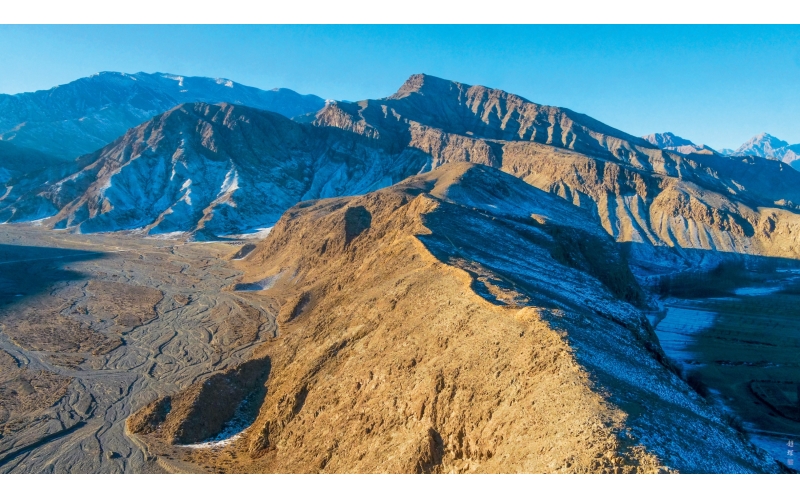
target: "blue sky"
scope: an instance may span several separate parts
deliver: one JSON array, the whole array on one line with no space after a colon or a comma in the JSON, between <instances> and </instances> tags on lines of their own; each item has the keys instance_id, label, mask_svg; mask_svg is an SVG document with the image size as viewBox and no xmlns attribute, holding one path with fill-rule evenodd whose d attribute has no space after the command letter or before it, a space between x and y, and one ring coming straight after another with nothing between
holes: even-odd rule
<instances>
[{"instance_id":1,"label":"blue sky","mask_svg":"<svg viewBox=\"0 0 800 500\"><path fill-rule=\"evenodd\" d=\"M422 72L467 83L500 88L523 96L535 102L572 108L632 134L669 131L716 148L735 147L757 133L768 132L792 143L800 143L800 26L550 26L0 26L0 93L14 93L49 88L99 71L148 72L160 71L195 76L223 77L262 88L284 87L329 98L353 100L382 97L393 93L410 74Z\"/></svg>"}]
</instances>

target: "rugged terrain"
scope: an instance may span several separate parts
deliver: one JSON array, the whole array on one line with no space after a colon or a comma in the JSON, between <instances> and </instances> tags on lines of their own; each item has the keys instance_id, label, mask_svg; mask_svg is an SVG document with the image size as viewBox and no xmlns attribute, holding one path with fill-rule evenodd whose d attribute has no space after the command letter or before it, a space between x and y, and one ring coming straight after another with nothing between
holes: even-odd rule
<instances>
[{"instance_id":1,"label":"rugged terrain","mask_svg":"<svg viewBox=\"0 0 800 500\"><path fill-rule=\"evenodd\" d=\"M253 424L236 440L201 448L177 448L182 417L156 403L135 414L132 426L142 429L140 439L159 454L179 453L184 461L208 464L219 471L250 472L719 472L778 471L777 465L724 422L720 414L669 370L651 327L637 307L644 297L612 239L584 211L496 169L472 164L452 164L368 195L303 203L288 211L266 239L241 261L250 282L262 284L258 295L279 302L278 339L257 349L257 356L268 356L271 364L267 395ZM204 407L191 388L172 397ZM177 411L189 414L183 403Z\"/></svg>"},{"instance_id":2,"label":"rugged terrain","mask_svg":"<svg viewBox=\"0 0 800 500\"><path fill-rule=\"evenodd\" d=\"M289 89L275 89L267 91L239 84L228 79L218 78L189 77L160 73L149 74L145 73L128 74L115 72L103 72L50 89L13 95L0 94L0 141L9 141L18 146L31 148L69 160L104 147L131 128L182 103L203 102L213 104L222 102L245 105L275 112L290 117L317 111L324 105L324 100L314 95L301 95Z\"/></svg>"},{"instance_id":3,"label":"rugged terrain","mask_svg":"<svg viewBox=\"0 0 800 500\"><path fill-rule=\"evenodd\" d=\"M391 97L352 103L309 99L245 88L228 81L156 75L105 74L49 91L0 101L12 121L28 112L32 124L77 120L85 138L110 124L134 122L113 141L75 160L63 160L62 144L90 145L43 125L18 127L0 140L1 221L0 244L0 472L777 472L784 469L750 443L722 404L665 354L651 325L669 314L654 286L684 268L713 268L730 257L749 265L761 258L793 262L800 254L800 171L757 152L731 158L667 133L638 138L568 109L541 105L500 90L415 74ZM708 362L706 347L754 341L760 332L734 332L723 325L699 335L698 356ZM764 377L751 390L765 401L789 394ZM23 148L26 138L51 137L54 150ZM773 343L788 352L796 347L792 336ZM96 102L77 98L99 84ZM290 120L295 106L313 108ZM180 101L231 100L236 104Z\"/></svg>"}]
</instances>

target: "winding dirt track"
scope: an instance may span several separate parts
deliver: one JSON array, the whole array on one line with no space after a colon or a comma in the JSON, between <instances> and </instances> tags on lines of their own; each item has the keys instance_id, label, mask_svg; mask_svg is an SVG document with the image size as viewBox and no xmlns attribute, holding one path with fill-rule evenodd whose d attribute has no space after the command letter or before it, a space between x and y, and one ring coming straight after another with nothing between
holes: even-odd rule
<instances>
[{"instance_id":1,"label":"winding dirt track","mask_svg":"<svg viewBox=\"0 0 800 500\"><path fill-rule=\"evenodd\" d=\"M2 226L0 242L0 348L16 362L16 368L0 370L0 390L6 396L14 425L6 425L0 439L0 473L76 472L85 473L170 472L125 432L125 420L132 412L160 395L173 393L200 379L247 360L255 347L276 335L274 306L259 295L222 291L238 281L241 273L231 268L228 259L240 246L222 243L188 243L120 235L78 235L53 232L34 227ZM67 353L55 348L39 350L43 327L66 322L97 338L112 341L110 353L81 347L67 350L68 335L46 338L49 346L63 340ZM64 394L53 403L47 400L47 390L32 393L16 413L8 401L18 401L20 384L39 372L48 372L69 383ZM27 311L35 310L39 313L33 321ZM146 302L156 296L155 306Z\"/></svg>"}]
</instances>

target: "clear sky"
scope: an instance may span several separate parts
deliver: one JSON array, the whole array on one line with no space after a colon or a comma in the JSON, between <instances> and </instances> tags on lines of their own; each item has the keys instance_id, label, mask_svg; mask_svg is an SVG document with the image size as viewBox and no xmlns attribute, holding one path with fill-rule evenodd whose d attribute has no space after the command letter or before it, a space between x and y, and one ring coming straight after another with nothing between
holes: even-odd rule
<instances>
[{"instance_id":1,"label":"clear sky","mask_svg":"<svg viewBox=\"0 0 800 500\"><path fill-rule=\"evenodd\" d=\"M410 74L421 72L471 84L480 84L512 92L539 103L568 107L635 135L668 131L716 148L736 147L754 135L765 131L792 143L800 143L800 26L0 26L0 93L14 93L49 88L99 71L146 72L160 71L192 76L226 77L241 83L263 88L286 87L327 98L352 100L383 97L392 94Z\"/></svg>"}]
</instances>

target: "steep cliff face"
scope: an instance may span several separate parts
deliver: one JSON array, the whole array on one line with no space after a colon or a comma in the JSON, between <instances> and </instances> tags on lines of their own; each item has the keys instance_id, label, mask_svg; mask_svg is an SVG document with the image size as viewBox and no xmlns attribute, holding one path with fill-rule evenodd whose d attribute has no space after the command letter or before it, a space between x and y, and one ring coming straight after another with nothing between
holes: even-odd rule
<instances>
[{"instance_id":1,"label":"steep cliff face","mask_svg":"<svg viewBox=\"0 0 800 500\"><path fill-rule=\"evenodd\" d=\"M800 196L800 173L779 162L756 157L727 158L707 148L696 148L682 152L657 148L645 139L633 137L573 111L536 104L503 91L442 80L428 75L414 75L393 95L385 99L346 103L330 103L316 115L315 126L340 128L423 152L430 157L431 168L450 161L471 161L505 170L542 189L552 192L592 212L599 223L618 241L642 245L636 253L648 259L656 259L654 248L694 249L787 256L797 256L796 234L788 230L796 225ZM780 225L786 230L779 233L769 228Z\"/></svg>"},{"instance_id":2,"label":"steep cliff face","mask_svg":"<svg viewBox=\"0 0 800 500\"><path fill-rule=\"evenodd\" d=\"M471 164L454 164L367 195L301 203L287 212L266 239L242 263L250 282L265 284L261 293L280 302L279 336L257 355L270 357L271 368L266 397L256 420L228 452L198 455L196 459L219 469L240 472L735 472L776 470L769 460L751 447L700 398L659 361L663 355L647 322L633 305L640 299L639 289L612 239L593 222L588 213L498 170ZM715 455L700 452L711 445Z\"/></svg>"},{"instance_id":3,"label":"steep cliff face","mask_svg":"<svg viewBox=\"0 0 800 500\"><path fill-rule=\"evenodd\" d=\"M102 72L52 89L13 95L0 95L0 140L37 150L66 159L71 159L100 149L133 127L182 103L203 102L212 104L224 102L244 105L275 112L290 117L316 111L323 107L324 100L314 95L301 95L289 89L275 89L267 91L242 85L230 80L162 74Z\"/></svg>"},{"instance_id":4,"label":"steep cliff face","mask_svg":"<svg viewBox=\"0 0 800 500\"><path fill-rule=\"evenodd\" d=\"M137 229L153 234L177 231L192 231L214 235L235 233L272 225L288 207L303 199L362 193L397 182L417 172L425 162L422 154L411 150L394 152L358 135L333 129L321 129L295 123L277 114L245 107L228 105L186 104L177 107L133 129L104 149L82 158L74 165L72 174L55 182L43 184L27 196L1 211L0 215L19 221L52 215L48 222L51 227L89 232ZM50 206L49 214L30 210L44 201Z\"/></svg>"}]
</instances>

